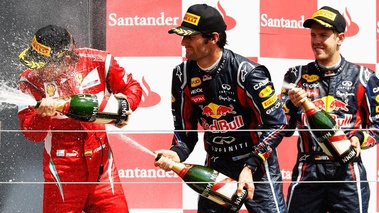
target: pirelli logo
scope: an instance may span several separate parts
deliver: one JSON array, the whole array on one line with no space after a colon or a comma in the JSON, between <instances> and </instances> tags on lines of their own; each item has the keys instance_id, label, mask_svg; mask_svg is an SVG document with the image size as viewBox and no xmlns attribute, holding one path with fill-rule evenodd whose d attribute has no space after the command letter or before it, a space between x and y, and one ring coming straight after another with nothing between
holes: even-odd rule
<instances>
[{"instance_id":1,"label":"pirelli logo","mask_svg":"<svg viewBox=\"0 0 379 213\"><path fill-rule=\"evenodd\" d=\"M198 25L200 18L200 16L190 13L187 12L184 17L183 20L183 21L196 26Z\"/></svg>"},{"instance_id":2,"label":"pirelli logo","mask_svg":"<svg viewBox=\"0 0 379 213\"><path fill-rule=\"evenodd\" d=\"M332 12L327 10L322 9L320 10L319 10L313 14L312 18L323 17L328 19L334 21L337 15L336 14Z\"/></svg>"},{"instance_id":3,"label":"pirelli logo","mask_svg":"<svg viewBox=\"0 0 379 213\"><path fill-rule=\"evenodd\" d=\"M48 57L50 56L50 54L51 48L42 44L37 41L35 36L34 35L32 42L31 47L32 45L32 48L40 54L44 55Z\"/></svg>"},{"instance_id":4,"label":"pirelli logo","mask_svg":"<svg viewBox=\"0 0 379 213\"><path fill-rule=\"evenodd\" d=\"M266 109L271 106L278 100L276 95L271 96L269 99L268 99L262 102L262 105L264 109Z\"/></svg>"}]
</instances>

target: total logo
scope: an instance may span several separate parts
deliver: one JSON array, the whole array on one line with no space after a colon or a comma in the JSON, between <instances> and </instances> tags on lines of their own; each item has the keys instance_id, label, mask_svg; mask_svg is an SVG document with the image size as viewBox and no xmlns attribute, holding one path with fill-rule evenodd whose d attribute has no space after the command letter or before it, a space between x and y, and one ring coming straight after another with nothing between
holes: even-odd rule
<instances>
[{"instance_id":1,"label":"total logo","mask_svg":"<svg viewBox=\"0 0 379 213\"><path fill-rule=\"evenodd\" d=\"M341 110L348 112L348 107L347 109L348 104L347 103L340 100L336 99L332 96L324 96L324 97L312 101L315 105L321 109L322 109L329 113L329 112Z\"/></svg>"},{"instance_id":2,"label":"total logo","mask_svg":"<svg viewBox=\"0 0 379 213\"><path fill-rule=\"evenodd\" d=\"M222 105L218 105L214 103L211 103L203 107L202 108L202 114L208 117L211 117L215 119L219 119L221 117L226 115L227 114L236 114L232 105L229 106L229 107Z\"/></svg>"}]
</instances>

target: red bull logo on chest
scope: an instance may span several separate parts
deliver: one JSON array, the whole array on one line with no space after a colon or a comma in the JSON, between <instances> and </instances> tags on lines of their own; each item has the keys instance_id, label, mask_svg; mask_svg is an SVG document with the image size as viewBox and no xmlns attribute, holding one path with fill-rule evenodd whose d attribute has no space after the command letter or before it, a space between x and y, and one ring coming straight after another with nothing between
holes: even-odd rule
<instances>
[{"instance_id":1,"label":"red bull logo on chest","mask_svg":"<svg viewBox=\"0 0 379 213\"><path fill-rule=\"evenodd\" d=\"M235 110L234 112L234 108L231 104L228 108L228 106L213 104L215 103L211 103L203 107L202 108L202 114L208 117L212 117L213 118L218 119L223 116L225 116L228 114L236 114Z\"/></svg>"},{"instance_id":2,"label":"red bull logo on chest","mask_svg":"<svg viewBox=\"0 0 379 213\"><path fill-rule=\"evenodd\" d=\"M341 110L347 112L349 111L347 101L342 101L337 99L332 96L325 96L319 99L316 99L312 101L317 107L326 111L327 112L331 112Z\"/></svg>"},{"instance_id":3,"label":"red bull logo on chest","mask_svg":"<svg viewBox=\"0 0 379 213\"><path fill-rule=\"evenodd\" d=\"M228 121L224 119L219 119L226 116L230 114L236 114L236 111L234 111L234 107L232 105L228 106L220 105L213 103L208 104L208 105L201 107L202 111L202 115L205 115L206 117L210 117L214 119L212 123L207 123L206 119L202 119L202 125L204 129L208 130L212 130L212 132L224 132L238 129L244 126L244 124L243 119L241 115L235 116L233 116L233 121L229 122Z\"/></svg>"}]
</instances>

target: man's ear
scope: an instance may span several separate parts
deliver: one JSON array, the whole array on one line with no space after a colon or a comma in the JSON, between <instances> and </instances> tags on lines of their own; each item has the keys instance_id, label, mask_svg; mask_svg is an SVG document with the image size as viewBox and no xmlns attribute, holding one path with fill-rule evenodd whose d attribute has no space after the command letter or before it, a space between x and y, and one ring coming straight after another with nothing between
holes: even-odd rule
<instances>
[{"instance_id":1,"label":"man's ear","mask_svg":"<svg viewBox=\"0 0 379 213\"><path fill-rule=\"evenodd\" d=\"M343 41L344 41L345 37L345 34L344 33L340 33L338 34L339 42L338 40L338 45L341 46Z\"/></svg>"},{"instance_id":2,"label":"man's ear","mask_svg":"<svg viewBox=\"0 0 379 213\"><path fill-rule=\"evenodd\" d=\"M63 59L65 63L70 63L72 60L72 58L70 54L66 54L64 57L64 59Z\"/></svg>"}]
</instances>

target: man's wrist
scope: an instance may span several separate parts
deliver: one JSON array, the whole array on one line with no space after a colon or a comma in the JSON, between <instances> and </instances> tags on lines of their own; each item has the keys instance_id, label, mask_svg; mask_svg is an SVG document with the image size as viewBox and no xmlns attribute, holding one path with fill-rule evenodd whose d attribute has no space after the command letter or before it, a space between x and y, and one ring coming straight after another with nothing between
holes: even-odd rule
<instances>
[{"instance_id":1,"label":"man's wrist","mask_svg":"<svg viewBox=\"0 0 379 213\"><path fill-rule=\"evenodd\" d=\"M257 169L257 167L250 165L246 163L245 162L244 167L250 168L249 169L253 172L251 173L255 173Z\"/></svg>"}]
</instances>

